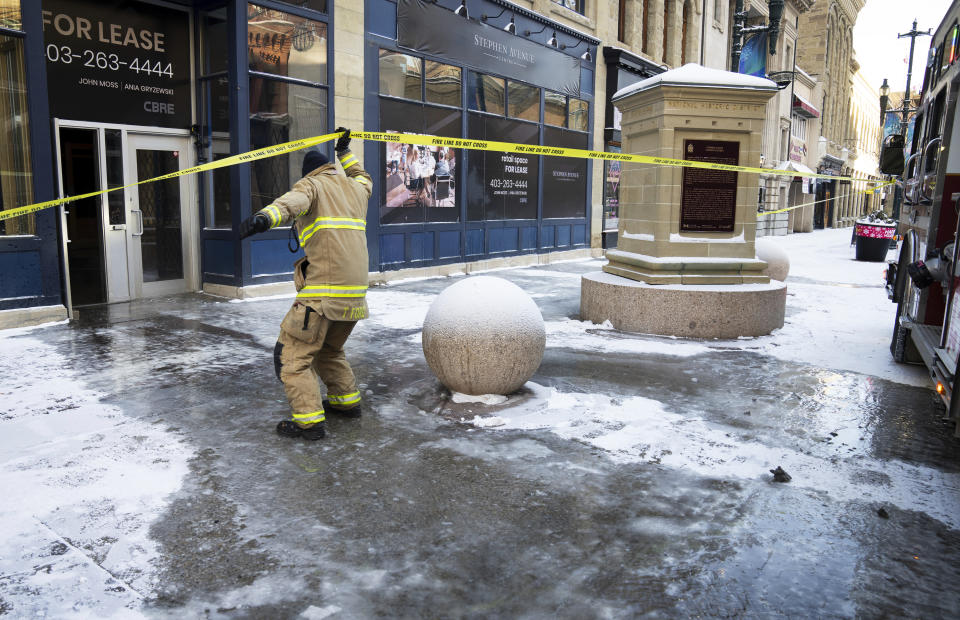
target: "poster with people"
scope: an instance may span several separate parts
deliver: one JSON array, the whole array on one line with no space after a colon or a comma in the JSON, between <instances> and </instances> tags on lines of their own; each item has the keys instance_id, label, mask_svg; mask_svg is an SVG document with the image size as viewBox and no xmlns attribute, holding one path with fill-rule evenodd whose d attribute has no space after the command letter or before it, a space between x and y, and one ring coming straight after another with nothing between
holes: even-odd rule
<instances>
[{"instance_id":1,"label":"poster with people","mask_svg":"<svg viewBox=\"0 0 960 620\"><path fill-rule=\"evenodd\" d=\"M440 146L426 146L397 142L388 142L386 146L386 168L385 172L386 208L414 207L449 208L456 208L455 191L455 179L456 157L454 149Z\"/></svg>"}]
</instances>

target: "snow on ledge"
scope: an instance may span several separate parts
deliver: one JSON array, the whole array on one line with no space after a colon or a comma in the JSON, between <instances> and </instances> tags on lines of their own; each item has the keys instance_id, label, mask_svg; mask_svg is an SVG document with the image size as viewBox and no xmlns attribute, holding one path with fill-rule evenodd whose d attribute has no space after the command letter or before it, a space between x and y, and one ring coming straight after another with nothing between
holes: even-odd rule
<instances>
[{"instance_id":1,"label":"snow on ledge","mask_svg":"<svg viewBox=\"0 0 960 620\"><path fill-rule=\"evenodd\" d=\"M631 233L625 232L622 237L626 239L631 239L641 241L655 241L655 237L653 234L645 233Z\"/></svg>"},{"instance_id":2,"label":"snow on ledge","mask_svg":"<svg viewBox=\"0 0 960 620\"><path fill-rule=\"evenodd\" d=\"M670 238L670 243L746 243L743 231L741 233L735 237L729 238L714 238L692 237L687 237L677 233L671 233Z\"/></svg>"},{"instance_id":3,"label":"snow on ledge","mask_svg":"<svg viewBox=\"0 0 960 620\"><path fill-rule=\"evenodd\" d=\"M657 75L628 86L617 91L612 98L614 102L629 95L647 90L661 85L678 86L709 87L760 90L777 90L777 84L768 79L704 67L695 63L688 63L678 68Z\"/></svg>"},{"instance_id":4,"label":"snow on ledge","mask_svg":"<svg viewBox=\"0 0 960 620\"><path fill-rule=\"evenodd\" d=\"M786 288L786 283L772 280L768 283L724 284L652 284L601 271L587 273L582 276L601 283L621 286L667 290L738 293L768 291Z\"/></svg>"}]
</instances>

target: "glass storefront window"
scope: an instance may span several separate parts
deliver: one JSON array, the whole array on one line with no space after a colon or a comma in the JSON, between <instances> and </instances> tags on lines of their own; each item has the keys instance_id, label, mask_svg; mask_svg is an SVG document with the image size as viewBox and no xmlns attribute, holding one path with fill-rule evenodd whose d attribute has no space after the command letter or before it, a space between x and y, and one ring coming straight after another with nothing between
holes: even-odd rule
<instances>
[{"instance_id":1,"label":"glass storefront window","mask_svg":"<svg viewBox=\"0 0 960 620\"><path fill-rule=\"evenodd\" d=\"M214 161L228 156L230 149L229 118L229 100L228 79L223 76L201 80L202 91L201 108L201 129L204 139L208 141L206 149L207 157ZM216 228L232 228L230 190L230 175L229 168L220 168L204 173L205 200L207 217L205 226Z\"/></svg>"},{"instance_id":2,"label":"glass storefront window","mask_svg":"<svg viewBox=\"0 0 960 620\"><path fill-rule=\"evenodd\" d=\"M547 156L543 158L543 218L579 218L586 216L586 190L587 160L582 158ZM552 127L544 127L544 145L582 149L588 149L588 134Z\"/></svg>"},{"instance_id":3,"label":"glass storefront window","mask_svg":"<svg viewBox=\"0 0 960 620\"><path fill-rule=\"evenodd\" d=\"M248 6L248 61L250 70L323 84L327 83L327 27L325 23L284 12L252 4Z\"/></svg>"},{"instance_id":4,"label":"glass storefront window","mask_svg":"<svg viewBox=\"0 0 960 620\"><path fill-rule=\"evenodd\" d=\"M468 109L500 115L505 114L505 80L484 74L469 72L467 88Z\"/></svg>"},{"instance_id":5,"label":"glass storefront window","mask_svg":"<svg viewBox=\"0 0 960 620\"><path fill-rule=\"evenodd\" d=\"M460 150L443 147L431 147L395 142L383 146L385 169L383 173L385 202L380 211L380 224L427 222L459 222L458 195L456 184L456 171L460 158ZM435 107L417 103L381 100L381 127L383 131L433 135L447 137L461 137L462 112L458 109Z\"/></svg>"},{"instance_id":6,"label":"glass storefront window","mask_svg":"<svg viewBox=\"0 0 960 620\"><path fill-rule=\"evenodd\" d=\"M225 71L228 67L227 18L226 7L201 12L201 30L203 38L203 44L205 64L201 71L203 75Z\"/></svg>"},{"instance_id":7,"label":"glass storefront window","mask_svg":"<svg viewBox=\"0 0 960 620\"><path fill-rule=\"evenodd\" d=\"M618 230L619 212L620 182L622 163L618 161L604 161L604 175L605 179L603 201L603 231ZM618 146L608 145L607 151L619 153L622 149Z\"/></svg>"},{"instance_id":8,"label":"glass storefront window","mask_svg":"<svg viewBox=\"0 0 960 620\"><path fill-rule=\"evenodd\" d=\"M30 149L24 52L22 39L0 34L0 134L3 138L0 142L0 212L33 203L32 172L30 161ZM30 214L0 221L0 235L34 235L36 231L35 215Z\"/></svg>"},{"instance_id":9,"label":"glass storefront window","mask_svg":"<svg viewBox=\"0 0 960 620\"><path fill-rule=\"evenodd\" d=\"M467 216L469 221L524 219L537 219L539 157L530 155L487 151L469 151L467 177ZM468 118L468 137L474 139L510 142L535 145L539 143L539 124L471 113Z\"/></svg>"},{"instance_id":10,"label":"glass storefront window","mask_svg":"<svg viewBox=\"0 0 960 620\"><path fill-rule=\"evenodd\" d=\"M215 228L231 228L232 224L230 204L231 199L230 184L230 167L224 167L207 172L208 177L207 181L208 203L211 207L210 224ZM214 161L228 157L229 153L216 153L213 157Z\"/></svg>"},{"instance_id":11,"label":"glass storefront window","mask_svg":"<svg viewBox=\"0 0 960 620\"><path fill-rule=\"evenodd\" d=\"M278 0L276 1L294 6L313 10L326 13L327 9L327 0Z\"/></svg>"},{"instance_id":12,"label":"glass storefront window","mask_svg":"<svg viewBox=\"0 0 960 620\"><path fill-rule=\"evenodd\" d=\"M514 118L539 122L539 89L519 82L509 81L508 86L508 107L507 116Z\"/></svg>"},{"instance_id":13,"label":"glass storefront window","mask_svg":"<svg viewBox=\"0 0 960 620\"><path fill-rule=\"evenodd\" d=\"M380 94L409 99L422 100L421 90L422 60L417 57L381 49L379 55L379 74Z\"/></svg>"},{"instance_id":14,"label":"glass storefront window","mask_svg":"<svg viewBox=\"0 0 960 620\"><path fill-rule=\"evenodd\" d=\"M12 30L22 30L22 18L20 4L21 0L0 0L0 27Z\"/></svg>"},{"instance_id":15,"label":"glass storefront window","mask_svg":"<svg viewBox=\"0 0 960 620\"><path fill-rule=\"evenodd\" d=\"M427 102L459 107L461 106L461 68L428 60L425 66L425 89Z\"/></svg>"},{"instance_id":16,"label":"glass storefront window","mask_svg":"<svg viewBox=\"0 0 960 620\"><path fill-rule=\"evenodd\" d=\"M302 86L281 81L250 76L250 149L256 149L327 133L327 89ZM289 190L294 183L301 178L302 154L281 155L252 162L251 182L252 208L254 212L268 205L273 199Z\"/></svg>"},{"instance_id":17,"label":"glass storefront window","mask_svg":"<svg viewBox=\"0 0 960 620\"><path fill-rule=\"evenodd\" d=\"M568 128L579 131L587 132L589 128L589 102L571 97L569 99L567 123Z\"/></svg>"},{"instance_id":18,"label":"glass storefront window","mask_svg":"<svg viewBox=\"0 0 960 620\"><path fill-rule=\"evenodd\" d=\"M224 76L207 79L201 81L202 89L202 100L201 105L202 123L207 131L227 133L229 129L229 99L228 78Z\"/></svg>"},{"instance_id":19,"label":"glass storefront window","mask_svg":"<svg viewBox=\"0 0 960 620\"><path fill-rule=\"evenodd\" d=\"M549 91L545 91L544 114L544 122L549 125L560 127L565 127L567 118L566 99L565 95L558 93Z\"/></svg>"},{"instance_id":20,"label":"glass storefront window","mask_svg":"<svg viewBox=\"0 0 960 620\"><path fill-rule=\"evenodd\" d=\"M123 170L122 131L117 129L104 129L106 176L107 188L111 189L122 187L124 183ZM124 195L122 191L114 191L106 194L108 206L108 217L110 225L122 225L126 223L126 218L124 206Z\"/></svg>"}]
</instances>

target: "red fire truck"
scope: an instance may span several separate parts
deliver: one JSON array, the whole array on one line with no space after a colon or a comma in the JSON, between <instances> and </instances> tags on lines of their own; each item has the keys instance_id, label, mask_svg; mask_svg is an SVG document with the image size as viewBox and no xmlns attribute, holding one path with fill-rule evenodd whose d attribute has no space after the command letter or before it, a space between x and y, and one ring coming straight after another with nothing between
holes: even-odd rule
<instances>
[{"instance_id":1,"label":"red fire truck","mask_svg":"<svg viewBox=\"0 0 960 620\"><path fill-rule=\"evenodd\" d=\"M957 103L960 93L960 1L955 0L932 37L919 107L913 122L913 132L905 145L896 135L886 139L881 155L883 172L897 174L890 168L895 149L903 149L904 158L899 181L902 197L898 231L902 238L898 260L890 262L887 272L887 296L898 305L890 349L896 362L924 364L929 370L934 387L946 406L946 415L956 422L960 417L960 388L957 378L960 349L960 246L957 242L960 206L960 121L957 117Z\"/></svg>"}]
</instances>

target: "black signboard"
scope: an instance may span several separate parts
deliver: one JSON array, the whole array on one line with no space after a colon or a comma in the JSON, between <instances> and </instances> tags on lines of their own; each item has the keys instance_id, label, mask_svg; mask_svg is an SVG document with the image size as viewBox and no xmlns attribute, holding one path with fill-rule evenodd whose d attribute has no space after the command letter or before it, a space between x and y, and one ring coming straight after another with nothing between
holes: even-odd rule
<instances>
[{"instance_id":1,"label":"black signboard","mask_svg":"<svg viewBox=\"0 0 960 620\"><path fill-rule=\"evenodd\" d=\"M190 126L190 62L189 17L186 11L126 0L44 0L42 14L47 72L48 93L51 115L62 119L181 128Z\"/></svg>"},{"instance_id":2,"label":"black signboard","mask_svg":"<svg viewBox=\"0 0 960 620\"><path fill-rule=\"evenodd\" d=\"M730 232L734 231L738 172L692 168L684 168L682 174L680 225L680 232ZM693 140L684 140L683 159L733 165L738 165L739 157L739 143L731 141Z\"/></svg>"},{"instance_id":3,"label":"black signboard","mask_svg":"<svg viewBox=\"0 0 960 620\"><path fill-rule=\"evenodd\" d=\"M417 51L441 57L481 71L519 80L573 96L580 96L580 63L579 59L477 21L465 19L442 7L416 0L399 0L398 5L398 44Z\"/></svg>"},{"instance_id":4,"label":"black signboard","mask_svg":"<svg viewBox=\"0 0 960 620\"><path fill-rule=\"evenodd\" d=\"M565 218L584 217L586 212L586 194L587 160L583 158L552 157L543 157L543 218ZM587 134L554 127L544 127L544 143L552 146L585 149L589 148Z\"/></svg>"},{"instance_id":5,"label":"black signboard","mask_svg":"<svg viewBox=\"0 0 960 620\"><path fill-rule=\"evenodd\" d=\"M539 156L491 151L470 151L468 161L468 220L536 219L539 169ZM475 139L504 141L525 144L538 144L539 128L537 124L471 113L468 119L468 137Z\"/></svg>"}]
</instances>

